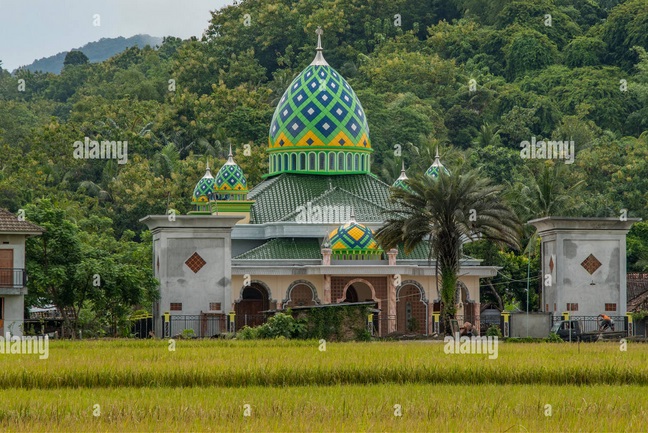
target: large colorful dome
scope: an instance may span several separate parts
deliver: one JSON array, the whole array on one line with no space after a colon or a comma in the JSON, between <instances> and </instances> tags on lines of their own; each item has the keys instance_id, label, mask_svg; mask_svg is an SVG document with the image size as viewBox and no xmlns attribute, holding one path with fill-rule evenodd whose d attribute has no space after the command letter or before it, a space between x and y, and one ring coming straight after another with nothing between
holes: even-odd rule
<instances>
[{"instance_id":1,"label":"large colorful dome","mask_svg":"<svg viewBox=\"0 0 648 433\"><path fill-rule=\"evenodd\" d=\"M318 28L318 43L316 56L312 63L297 76L282 96L274 113L269 132L269 175L284 173L335 174L370 173L369 155L372 151L370 142L368 125L364 111L355 93L345 79L327 63L322 54L321 39L321 29Z\"/></svg>"},{"instance_id":2,"label":"large colorful dome","mask_svg":"<svg viewBox=\"0 0 648 433\"><path fill-rule=\"evenodd\" d=\"M438 178L442 170L445 174L449 174L449 171L443 165L440 161L439 151L437 147L436 151L435 160L431 166L427 170L425 174L433 178Z\"/></svg>"},{"instance_id":3,"label":"large colorful dome","mask_svg":"<svg viewBox=\"0 0 648 433\"><path fill-rule=\"evenodd\" d=\"M192 199L192 203L196 204L201 203L207 203L213 195L214 191L215 180L211 173L210 169L207 163L206 171L205 175L199 181L196 185L193 192Z\"/></svg>"},{"instance_id":4,"label":"large colorful dome","mask_svg":"<svg viewBox=\"0 0 648 433\"><path fill-rule=\"evenodd\" d=\"M379 246L374 238L373 231L364 225L356 222L355 218L352 214L350 221L331 231L328 237L328 243L330 246L334 257L341 258L348 258L351 256L356 256L367 255L380 256L382 250Z\"/></svg>"},{"instance_id":5,"label":"large colorful dome","mask_svg":"<svg viewBox=\"0 0 648 433\"><path fill-rule=\"evenodd\" d=\"M242 169L234 162L232 152L231 145L230 148L227 162L223 165L217 174L215 180L215 190L218 200L228 200L233 197L243 199L248 192L247 182Z\"/></svg>"}]
</instances>

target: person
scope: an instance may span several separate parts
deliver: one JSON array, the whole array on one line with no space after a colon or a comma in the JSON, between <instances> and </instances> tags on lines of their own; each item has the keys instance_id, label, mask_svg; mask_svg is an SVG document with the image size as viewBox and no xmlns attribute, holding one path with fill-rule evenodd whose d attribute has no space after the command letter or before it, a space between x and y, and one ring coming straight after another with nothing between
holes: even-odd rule
<instances>
[{"instance_id":1,"label":"person","mask_svg":"<svg viewBox=\"0 0 648 433\"><path fill-rule=\"evenodd\" d=\"M473 336L473 327L471 323L466 321L460 328L460 336L464 336L471 337Z\"/></svg>"},{"instance_id":2,"label":"person","mask_svg":"<svg viewBox=\"0 0 648 433\"><path fill-rule=\"evenodd\" d=\"M600 319L601 323L599 327L599 332L602 332L610 328L613 332L614 330L614 323L612 319L608 316L605 314L600 314L597 318L597 320Z\"/></svg>"}]
</instances>

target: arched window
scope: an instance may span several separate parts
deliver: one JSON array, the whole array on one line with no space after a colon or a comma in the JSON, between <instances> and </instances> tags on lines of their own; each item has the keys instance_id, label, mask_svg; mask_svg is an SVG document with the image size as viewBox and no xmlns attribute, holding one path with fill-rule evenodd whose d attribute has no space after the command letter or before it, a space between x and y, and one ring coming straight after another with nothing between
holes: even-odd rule
<instances>
[{"instance_id":1,"label":"arched window","mask_svg":"<svg viewBox=\"0 0 648 433\"><path fill-rule=\"evenodd\" d=\"M315 171L316 169L316 157L314 152L310 152L309 155L309 171Z\"/></svg>"},{"instance_id":2,"label":"arched window","mask_svg":"<svg viewBox=\"0 0 648 433\"><path fill-rule=\"evenodd\" d=\"M296 159L296 155L297 154L293 153L291 155L291 165L290 169L292 170L296 170L297 168Z\"/></svg>"},{"instance_id":3,"label":"arched window","mask_svg":"<svg viewBox=\"0 0 648 433\"><path fill-rule=\"evenodd\" d=\"M299 169L302 170L306 170L306 158L305 153L301 152L299 158L300 156L299 163Z\"/></svg>"},{"instance_id":4,"label":"arched window","mask_svg":"<svg viewBox=\"0 0 648 433\"><path fill-rule=\"evenodd\" d=\"M338 155L338 171L343 171L345 170L344 163L344 154L341 152L339 152Z\"/></svg>"},{"instance_id":5,"label":"arched window","mask_svg":"<svg viewBox=\"0 0 648 433\"><path fill-rule=\"evenodd\" d=\"M367 155L362 155L360 159L361 167L361 171L365 171L365 156Z\"/></svg>"},{"instance_id":6,"label":"arched window","mask_svg":"<svg viewBox=\"0 0 648 433\"><path fill-rule=\"evenodd\" d=\"M288 161L288 154L284 154L283 157L283 165L285 171L289 170Z\"/></svg>"},{"instance_id":7,"label":"arched window","mask_svg":"<svg viewBox=\"0 0 648 433\"><path fill-rule=\"evenodd\" d=\"M353 159L352 154L348 153L347 152L346 163L346 167L347 171L352 171L353 169Z\"/></svg>"},{"instance_id":8,"label":"arched window","mask_svg":"<svg viewBox=\"0 0 648 433\"><path fill-rule=\"evenodd\" d=\"M358 171L359 169L359 156L357 153L354 157L354 171Z\"/></svg>"},{"instance_id":9,"label":"arched window","mask_svg":"<svg viewBox=\"0 0 648 433\"><path fill-rule=\"evenodd\" d=\"M330 171L334 171L336 170L335 165L335 154L334 152L330 152L329 155L329 166L328 170Z\"/></svg>"},{"instance_id":10,"label":"arched window","mask_svg":"<svg viewBox=\"0 0 648 433\"><path fill-rule=\"evenodd\" d=\"M324 152L319 152L319 164L318 171L326 171L326 156Z\"/></svg>"}]
</instances>

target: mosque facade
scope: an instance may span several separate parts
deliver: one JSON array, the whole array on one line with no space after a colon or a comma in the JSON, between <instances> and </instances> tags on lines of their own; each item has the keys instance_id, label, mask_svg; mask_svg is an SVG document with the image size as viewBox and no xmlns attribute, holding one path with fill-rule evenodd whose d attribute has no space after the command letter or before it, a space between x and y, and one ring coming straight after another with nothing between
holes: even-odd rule
<instances>
[{"instance_id":1,"label":"mosque facade","mask_svg":"<svg viewBox=\"0 0 648 433\"><path fill-rule=\"evenodd\" d=\"M421 244L407 255L402 248L384 251L373 236L383 223L390 208L390 188L405 188L405 166L393 185L388 185L371 173L371 143L369 127L360 101L347 81L325 61L319 36L315 59L293 81L280 99L269 127L268 149L269 169L261 183L249 190L244 173L234 160L231 149L226 163L213 175L209 167L194 189L192 197L194 211L170 221L166 216L150 216L143 219L153 233L155 274L160 282L160 298L154 309L154 316L177 318L191 316L220 318L223 327L230 329L230 319L235 329L262 324L265 311L296 307L371 301L380 312L374 319L374 332L380 336L397 332L427 334L434 332L440 306L439 277L426 245ZM479 265L479 260L466 257L461 264L457 295L458 316L477 325L479 320L480 278L496 276L497 267ZM445 169L438 154L425 175L436 177Z\"/></svg>"}]
</instances>

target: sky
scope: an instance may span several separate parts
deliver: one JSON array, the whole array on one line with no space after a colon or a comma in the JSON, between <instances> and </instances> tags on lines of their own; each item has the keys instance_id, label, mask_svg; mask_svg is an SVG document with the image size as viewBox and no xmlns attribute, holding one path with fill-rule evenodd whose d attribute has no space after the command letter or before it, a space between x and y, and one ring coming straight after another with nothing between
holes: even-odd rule
<instances>
[{"instance_id":1,"label":"sky","mask_svg":"<svg viewBox=\"0 0 648 433\"><path fill-rule=\"evenodd\" d=\"M200 37L206 28L211 17L209 12L234 3L234 0L0 0L0 59L4 68L11 71L35 60L69 50L106 37L129 37L138 34L146 34L159 37L170 36L185 38L192 36ZM95 26L97 13L99 17L99 25Z\"/></svg>"}]
</instances>

